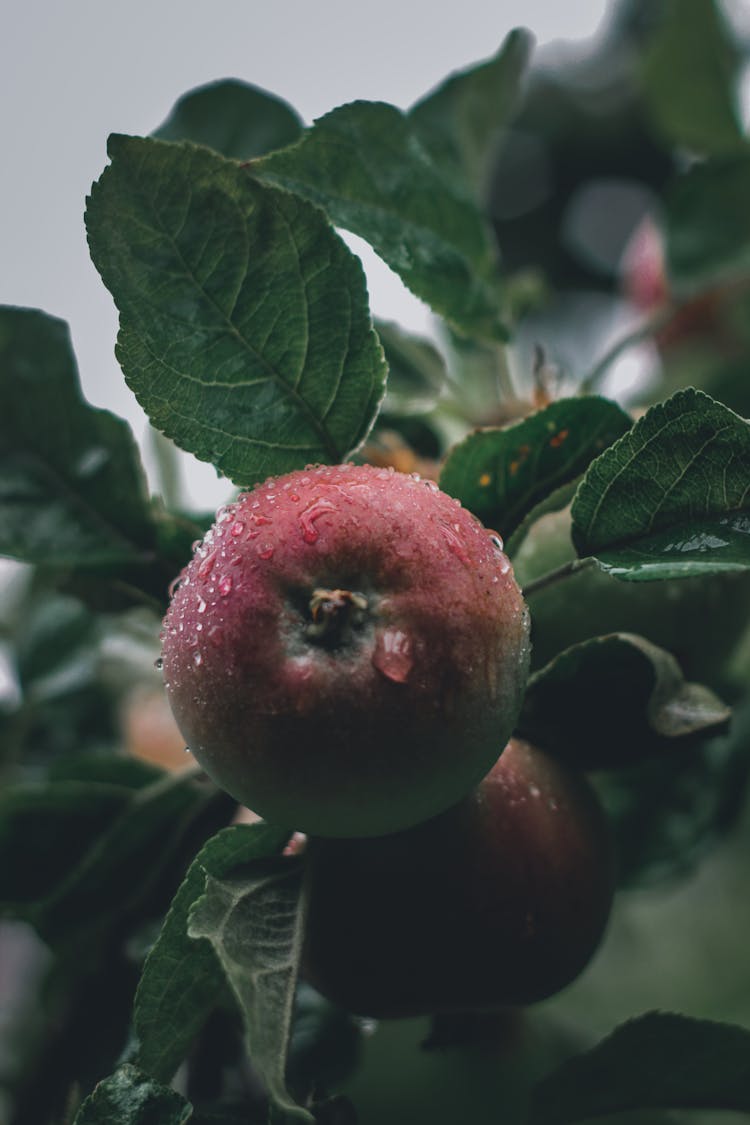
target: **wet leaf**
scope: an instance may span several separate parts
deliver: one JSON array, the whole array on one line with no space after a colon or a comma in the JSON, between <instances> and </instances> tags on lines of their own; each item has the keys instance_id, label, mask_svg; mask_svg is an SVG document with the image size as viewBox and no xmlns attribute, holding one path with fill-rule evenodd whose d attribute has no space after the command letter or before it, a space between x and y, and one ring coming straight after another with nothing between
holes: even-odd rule
<instances>
[{"instance_id":1,"label":"wet leaf","mask_svg":"<svg viewBox=\"0 0 750 1125\"><path fill-rule=\"evenodd\" d=\"M364 238L414 293L463 332L493 339L505 339L506 332L499 318L499 296L494 280L495 250L479 210L467 189L458 186L436 165L408 117L387 103L359 101L337 108L315 122L296 145L257 161L252 170L267 183L278 185L321 206L334 224Z\"/></svg>"},{"instance_id":2,"label":"wet leaf","mask_svg":"<svg viewBox=\"0 0 750 1125\"><path fill-rule=\"evenodd\" d=\"M510 426L476 431L451 450L441 474L440 487L457 498L487 526L496 529L506 540L534 508L561 487L576 480L596 457L631 427L631 419L618 405L605 399L593 396L562 399ZM560 506L567 501L561 494Z\"/></svg>"},{"instance_id":3,"label":"wet leaf","mask_svg":"<svg viewBox=\"0 0 750 1125\"><path fill-rule=\"evenodd\" d=\"M244 486L312 462L339 462L361 443L371 426L384 391L385 364L371 324L362 267L315 207L292 195L258 183L238 165L202 148L114 135L108 144L112 162L92 189L86 214L92 256L121 313L117 353L127 380L155 426L182 446Z\"/></svg>"},{"instance_id":4,"label":"wet leaf","mask_svg":"<svg viewBox=\"0 0 750 1125\"><path fill-rule=\"evenodd\" d=\"M750 424L727 408L696 389L686 389L650 409L631 430L593 462L578 490L572 507L572 536L579 557L594 556L601 567L622 580L643 581L750 569Z\"/></svg>"}]
</instances>

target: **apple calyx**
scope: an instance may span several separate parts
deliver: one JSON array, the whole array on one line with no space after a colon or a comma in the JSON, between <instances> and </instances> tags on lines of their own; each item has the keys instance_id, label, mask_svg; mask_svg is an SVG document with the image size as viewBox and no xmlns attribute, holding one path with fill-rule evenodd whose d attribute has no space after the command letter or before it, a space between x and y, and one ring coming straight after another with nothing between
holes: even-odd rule
<instances>
[{"instance_id":1,"label":"apple calyx","mask_svg":"<svg viewBox=\"0 0 750 1125\"><path fill-rule=\"evenodd\" d=\"M332 589L318 588L313 591L309 604L309 609L311 620L306 629L306 637L312 642L331 648L339 647L349 630L357 630L363 626L368 609L368 600L363 594L343 589Z\"/></svg>"}]
</instances>

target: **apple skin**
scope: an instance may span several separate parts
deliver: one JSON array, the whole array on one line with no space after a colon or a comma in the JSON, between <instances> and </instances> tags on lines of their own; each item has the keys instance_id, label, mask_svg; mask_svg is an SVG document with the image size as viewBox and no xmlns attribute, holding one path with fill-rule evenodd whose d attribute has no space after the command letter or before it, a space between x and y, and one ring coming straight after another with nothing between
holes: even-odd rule
<instances>
[{"instance_id":1,"label":"apple skin","mask_svg":"<svg viewBox=\"0 0 750 1125\"><path fill-rule=\"evenodd\" d=\"M600 943L610 909L615 881L608 825L587 780L524 741L513 739L482 784L457 805L424 824L392 836L366 840L308 840L309 902L303 973L325 997L355 1013L376 1018L400 1018L444 1012L479 1011L532 1003L559 991L582 971Z\"/></svg>"},{"instance_id":2,"label":"apple skin","mask_svg":"<svg viewBox=\"0 0 750 1125\"><path fill-rule=\"evenodd\" d=\"M528 614L500 541L431 481L370 466L313 467L266 482L222 511L184 572L163 624L163 665L167 694L178 724L195 758L220 787L270 821L320 836L383 835L427 819L462 798L490 768L517 719L528 672Z\"/></svg>"}]
</instances>

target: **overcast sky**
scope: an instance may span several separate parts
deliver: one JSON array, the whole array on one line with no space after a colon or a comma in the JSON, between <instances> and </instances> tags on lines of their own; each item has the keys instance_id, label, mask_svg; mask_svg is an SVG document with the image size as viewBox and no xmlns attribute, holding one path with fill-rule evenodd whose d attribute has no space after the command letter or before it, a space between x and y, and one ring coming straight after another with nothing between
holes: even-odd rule
<instances>
[{"instance_id":1,"label":"overcast sky","mask_svg":"<svg viewBox=\"0 0 750 1125\"><path fill-rule=\"evenodd\" d=\"M128 418L140 438L145 431L145 421L113 358L117 316L111 299L89 261L83 222L84 197L106 163L106 138L111 131L145 135L163 120L177 98L191 87L226 76L238 77L270 90L290 102L307 122L337 105L358 98L388 101L405 108L450 72L492 54L511 27L527 26L541 45L556 39L581 39L594 33L608 7L606 0L468 0L439 6L432 0L380 0L376 5L343 0L276 0L275 4L235 0L131 0L127 4L98 0L21 0L5 4L0 29L0 303L42 308L69 321L87 398ZM417 329L427 324L427 314L391 274L366 257L373 311ZM225 492L208 466L191 474L190 494L197 503L217 502Z\"/></svg>"}]
</instances>

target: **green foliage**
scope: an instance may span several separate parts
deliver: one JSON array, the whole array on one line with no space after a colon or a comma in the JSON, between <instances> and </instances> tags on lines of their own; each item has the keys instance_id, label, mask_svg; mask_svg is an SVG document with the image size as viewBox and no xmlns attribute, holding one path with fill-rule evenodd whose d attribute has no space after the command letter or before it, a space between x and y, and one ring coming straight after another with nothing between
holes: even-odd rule
<instances>
[{"instance_id":1,"label":"green foliage","mask_svg":"<svg viewBox=\"0 0 750 1125\"><path fill-rule=\"evenodd\" d=\"M662 20L644 58L643 83L647 109L655 124L667 139L695 152L716 155L741 148L744 141L738 117L734 90L739 54L729 34L718 4L710 0L668 0Z\"/></svg>"},{"instance_id":2,"label":"green foliage","mask_svg":"<svg viewBox=\"0 0 750 1125\"><path fill-rule=\"evenodd\" d=\"M288 840L288 832L270 825L226 827L205 844L192 863L171 905L158 938L145 963L135 1002L134 1019L137 1044L133 1058L141 1068L157 1079L168 1082L185 1056L196 1035L223 994L225 987L221 966L208 942L195 943L188 936L188 916L193 905L204 893L207 879L221 880L238 866L277 853Z\"/></svg>"},{"instance_id":3,"label":"green foliage","mask_svg":"<svg viewBox=\"0 0 750 1125\"><path fill-rule=\"evenodd\" d=\"M693 294L706 285L746 278L750 260L750 223L746 203L750 186L750 150L694 165L673 184L666 198L666 228L668 272L678 294Z\"/></svg>"},{"instance_id":4,"label":"green foliage","mask_svg":"<svg viewBox=\"0 0 750 1125\"><path fill-rule=\"evenodd\" d=\"M445 462L440 479L441 489L457 497L488 526L494 528L507 540L536 506L557 490L576 481L600 453L624 433L631 425L629 417L619 406L604 399L593 397L560 400L510 426L474 432L453 448ZM560 498L561 507L567 498Z\"/></svg>"},{"instance_id":5,"label":"green foliage","mask_svg":"<svg viewBox=\"0 0 750 1125\"><path fill-rule=\"evenodd\" d=\"M370 323L362 268L314 207L289 194L257 183L241 168L203 149L135 138L112 137L108 148L113 162L93 188L86 213L92 256L120 309L119 358L128 381L157 428L240 484L254 484L268 475L302 467L309 461L339 462L366 437L383 393L384 377L382 354Z\"/></svg>"},{"instance_id":6,"label":"green foliage","mask_svg":"<svg viewBox=\"0 0 750 1125\"><path fill-rule=\"evenodd\" d=\"M600 565L621 579L641 581L745 570L750 566L750 483L750 424L704 394L690 388L651 408L622 439L593 463L578 490L572 508L574 543L580 557L595 556Z\"/></svg>"},{"instance_id":7,"label":"green foliage","mask_svg":"<svg viewBox=\"0 0 750 1125\"><path fill-rule=\"evenodd\" d=\"M704 1109L750 1112L750 1071L748 1067L750 1032L742 1028L665 1013L652 1012L621 1026L607 1039L589 1052L567 1063L539 1086L531 1117L532 1125L562 1125L633 1109Z\"/></svg>"},{"instance_id":8,"label":"green foliage","mask_svg":"<svg viewBox=\"0 0 750 1125\"><path fill-rule=\"evenodd\" d=\"M313 1116L294 1101L287 1088L285 1076L287 1050L293 1015L295 991L304 935L305 897L302 887L302 865L298 859L286 857L263 864L255 864L245 875L221 880L208 876L204 895L191 908L188 933L192 938L207 938L212 945L240 1006L245 1024L248 1049L273 1101L291 1120L314 1121Z\"/></svg>"},{"instance_id":9,"label":"green foliage","mask_svg":"<svg viewBox=\"0 0 750 1125\"><path fill-rule=\"evenodd\" d=\"M124 1125L181 1125L194 1120L191 1106L175 1091L154 1081L131 1065L126 1064L98 1086L86 1100L76 1116L74 1125L106 1125L115 1121Z\"/></svg>"},{"instance_id":10,"label":"green foliage","mask_svg":"<svg viewBox=\"0 0 750 1125\"><path fill-rule=\"evenodd\" d=\"M264 181L284 188L323 207L333 223L365 239L416 295L466 334L504 340L506 333L499 316L499 295L494 278L494 250L482 216L467 189L446 178L421 142L416 128L407 116L387 103L356 102L335 109L317 121L296 145L257 161L252 171Z\"/></svg>"},{"instance_id":11,"label":"green foliage","mask_svg":"<svg viewBox=\"0 0 750 1125\"><path fill-rule=\"evenodd\" d=\"M247 161L297 141L302 129L302 123L295 111L282 100L257 87L235 80L225 80L199 87L179 99L167 119L152 135L164 141L188 141L208 147L230 159Z\"/></svg>"},{"instance_id":12,"label":"green foliage","mask_svg":"<svg viewBox=\"0 0 750 1125\"><path fill-rule=\"evenodd\" d=\"M577 768L598 770L637 764L648 757L666 754L692 742L697 737L715 734L727 725L731 712L706 686L686 683L675 659L668 653L640 637L623 633L594 638L565 650L530 679L518 727L524 737Z\"/></svg>"},{"instance_id":13,"label":"green foliage","mask_svg":"<svg viewBox=\"0 0 750 1125\"><path fill-rule=\"evenodd\" d=\"M528 33L517 29L510 33L496 54L489 60L449 76L444 82L413 105L408 114L431 158L459 182L466 182L481 202L488 186L486 182L495 148L517 105L521 80L528 64L532 41Z\"/></svg>"}]
</instances>

